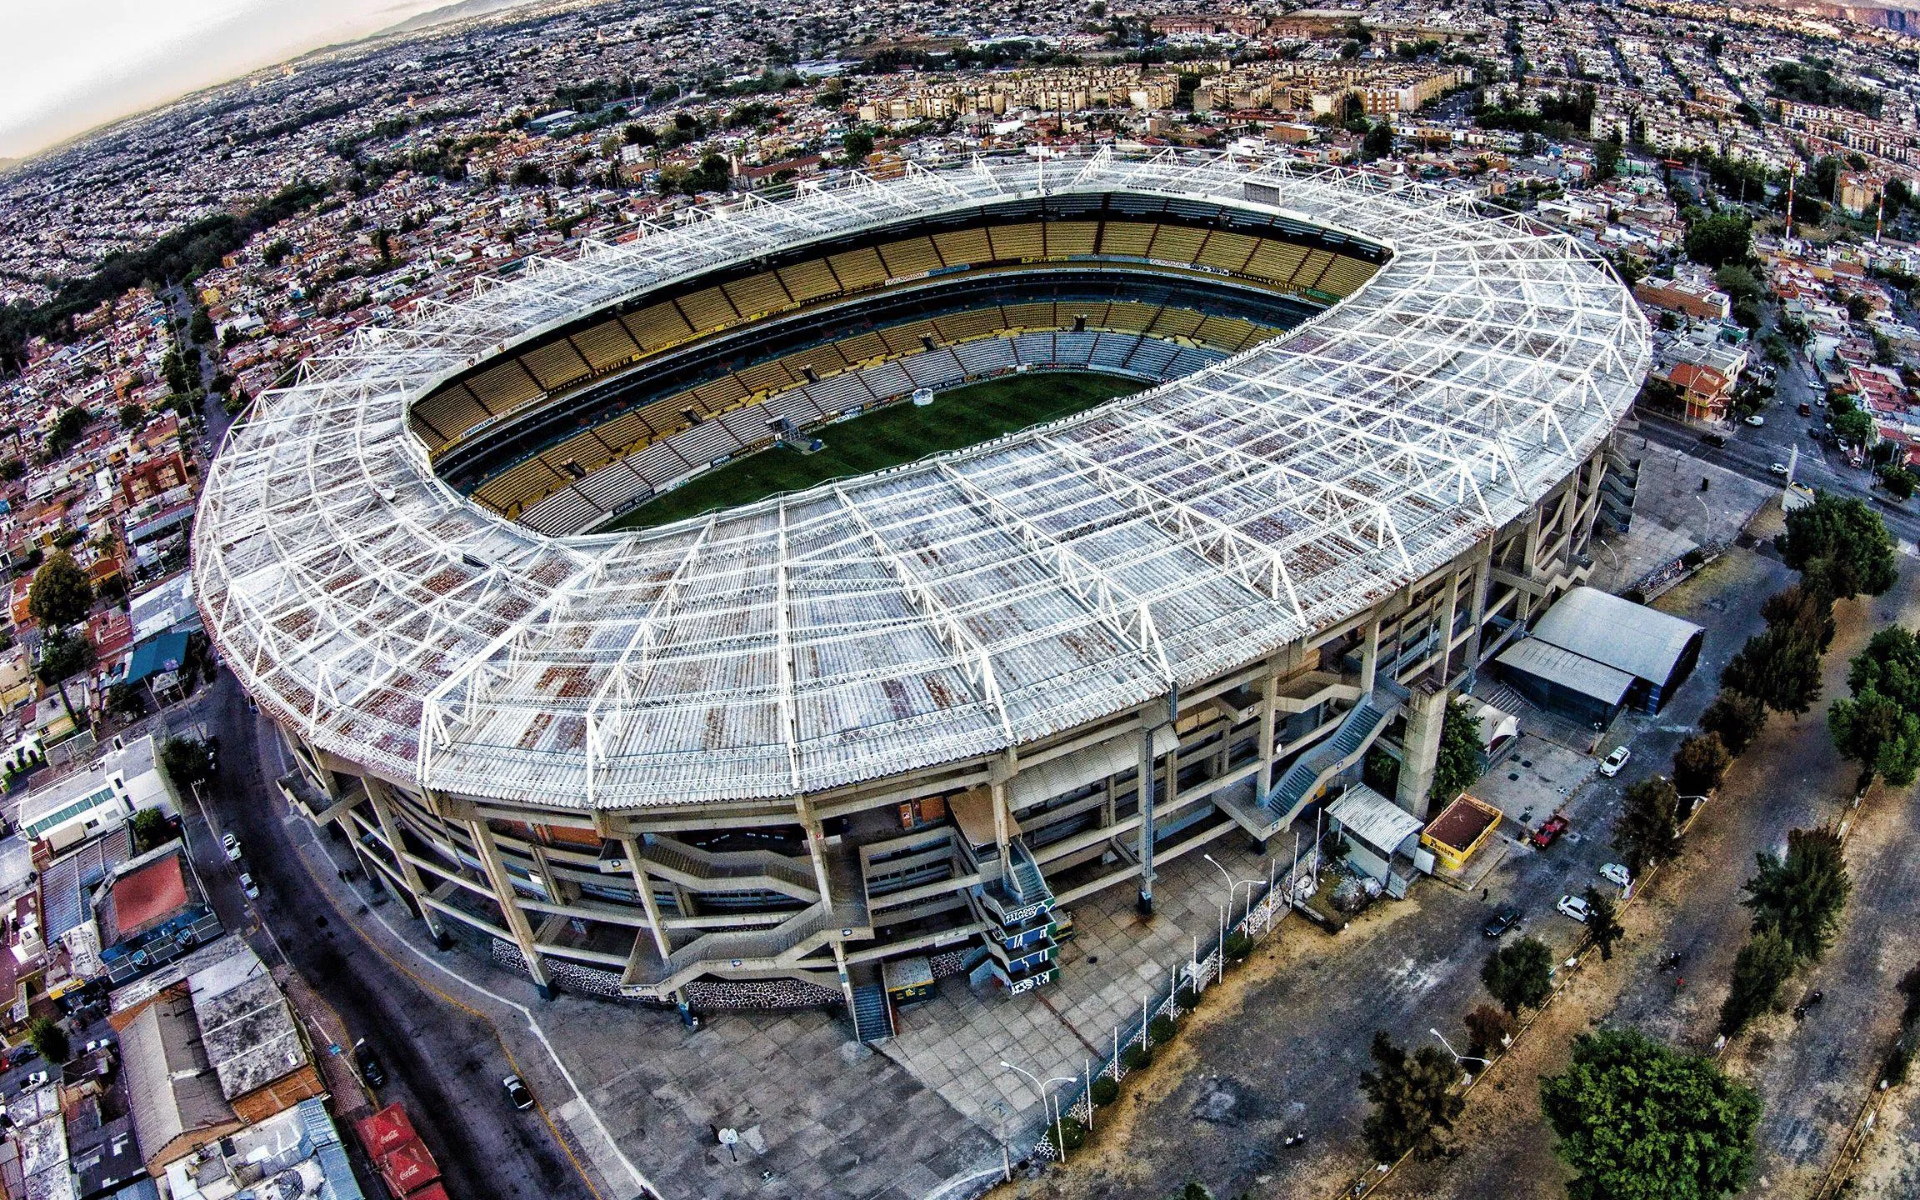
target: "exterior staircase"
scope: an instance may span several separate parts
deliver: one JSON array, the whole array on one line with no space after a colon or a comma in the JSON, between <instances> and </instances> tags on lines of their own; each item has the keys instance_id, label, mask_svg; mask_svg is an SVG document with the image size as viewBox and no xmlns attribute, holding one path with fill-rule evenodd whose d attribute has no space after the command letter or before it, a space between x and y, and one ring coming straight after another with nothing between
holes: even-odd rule
<instances>
[{"instance_id":1,"label":"exterior staircase","mask_svg":"<svg viewBox=\"0 0 1920 1200\"><path fill-rule=\"evenodd\" d=\"M696 892L771 891L815 904L820 898L816 878L810 862L767 851L712 852L672 838L655 837L641 851L651 871Z\"/></svg>"},{"instance_id":2,"label":"exterior staircase","mask_svg":"<svg viewBox=\"0 0 1920 1200\"><path fill-rule=\"evenodd\" d=\"M851 1014L857 1040L867 1044L875 1044L892 1038L895 1034L892 1007L878 972L872 963L862 963L852 968L852 1007Z\"/></svg>"},{"instance_id":3,"label":"exterior staircase","mask_svg":"<svg viewBox=\"0 0 1920 1200\"><path fill-rule=\"evenodd\" d=\"M1054 921L1055 898L1036 860L1022 838L1015 837L1009 842L1005 869L998 880L974 887L969 895L976 914L987 927L981 934L989 952L989 964L993 975L1014 995L1048 983L1057 977L1058 931Z\"/></svg>"},{"instance_id":4,"label":"exterior staircase","mask_svg":"<svg viewBox=\"0 0 1920 1200\"><path fill-rule=\"evenodd\" d=\"M852 928L863 915L850 905L831 907L819 904L798 911L777 926L707 932L673 951L663 963L647 938L637 939L622 982L622 993L631 998L664 1000L681 987L709 973L749 975L755 972L789 974L809 955L827 945L844 928Z\"/></svg>"},{"instance_id":5,"label":"exterior staircase","mask_svg":"<svg viewBox=\"0 0 1920 1200\"><path fill-rule=\"evenodd\" d=\"M1302 752L1275 782L1272 790L1249 806L1232 802L1223 793L1216 803L1257 840L1264 841L1290 825L1303 807L1316 798L1331 778L1356 764L1400 709L1406 696L1404 688L1381 681L1349 709L1332 735Z\"/></svg>"}]
</instances>

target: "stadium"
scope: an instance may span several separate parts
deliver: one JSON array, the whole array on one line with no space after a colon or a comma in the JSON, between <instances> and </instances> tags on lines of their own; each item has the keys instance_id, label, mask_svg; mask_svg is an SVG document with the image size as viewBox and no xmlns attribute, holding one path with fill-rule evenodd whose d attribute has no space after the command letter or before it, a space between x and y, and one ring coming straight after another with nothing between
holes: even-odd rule
<instances>
[{"instance_id":1,"label":"stadium","mask_svg":"<svg viewBox=\"0 0 1920 1200\"><path fill-rule=\"evenodd\" d=\"M281 786L316 821L338 823L366 863L437 935L489 939L544 989L554 984L688 1006L845 1004L865 1037L878 965L910 955L974 963L1015 992L1055 979L1062 919L1082 897L1125 886L1150 913L1158 867L1229 836L1266 842L1296 827L1379 746L1399 760L1397 802L1423 819L1447 696L1557 596L1586 578L1614 431L1649 361L1646 321L1602 261L1574 241L1418 188L1286 161L1093 154L995 159L803 186L777 202L748 197L565 259L535 259L456 303L427 302L306 366L295 385L263 396L214 462L193 536L197 595L222 659L281 730L301 768ZM744 472L878 446L869 427L919 410L922 430L994 430L985 441L869 471L757 498ZM1065 399L1037 426L971 397L1047 397L1050 379Z\"/></svg>"}]
</instances>

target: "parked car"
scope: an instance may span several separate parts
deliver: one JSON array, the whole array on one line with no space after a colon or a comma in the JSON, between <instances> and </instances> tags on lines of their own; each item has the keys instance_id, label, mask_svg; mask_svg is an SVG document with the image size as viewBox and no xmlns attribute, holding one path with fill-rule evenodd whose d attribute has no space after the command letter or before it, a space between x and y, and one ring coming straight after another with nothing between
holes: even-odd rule
<instances>
[{"instance_id":1,"label":"parked car","mask_svg":"<svg viewBox=\"0 0 1920 1200\"><path fill-rule=\"evenodd\" d=\"M1784 477L1790 472L1786 464L1779 462L1775 462L1770 465L1769 471L1775 476Z\"/></svg>"},{"instance_id":2,"label":"parked car","mask_svg":"<svg viewBox=\"0 0 1920 1200\"><path fill-rule=\"evenodd\" d=\"M1559 911L1570 918L1582 923L1586 923L1591 915L1589 906L1584 898L1568 894L1561 897L1555 906Z\"/></svg>"},{"instance_id":3,"label":"parked car","mask_svg":"<svg viewBox=\"0 0 1920 1200\"><path fill-rule=\"evenodd\" d=\"M260 890L250 874L246 872L241 872L238 878L244 893L250 899L258 899L260 895Z\"/></svg>"},{"instance_id":4,"label":"parked car","mask_svg":"<svg viewBox=\"0 0 1920 1200\"><path fill-rule=\"evenodd\" d=\"M22 1085L22 1090L25 1091L47 1085L50 1079L50 1074L46 1071L38 1071L30 1074L26 1077Z\"/></svg>"},{"instance_id":5,"label":"parked car","mask_svg":"<svg viewBox=\"0 0 1920 1200\"><path fill-rule=\"evenodd\" d=\"M1483 936L1496 939L1513 928L1520 922L1521 912L1518 907L1511 905L1504 905L1483 925Z\"/></svg>"},{"instance_id":6,"label":"parked car","mask_svg":"<svg viewBox=\"0 0 1920 1200\"><path fill-rule=\"evenodd\" d=\"M1631 759L1631 752L1628 747L1620 746L1613 751L1600 763L1599 770L1602 775L1608 777L1615 777Z\"/></svg>"},{"instance_id":7,"label":"parked car","mask_svg":"<svg viewBox=\"0 0 1920 1200\"><path fill-rule=\"evenodd\" d=\"M1716 447L1722 447L1726 446L1728 441L1727 437L1723 434L1715 432L1708 432L1702 436L1701 440Z\"/></svg>"},{"instance_id":8,"label":"parked car","mask_svg":"<svg viewBox=\"0 0 1920 1200\"><path fill-rule=\"evenodd\" d=\"M242 849L240 841L234 833L229 832L222 835L222 844L226 858L230 862L238 862L242 856Z\"/></svg>"},{"instance_id":9,"label":"parked car","mask_svg":"<svg viewBox=\"0 0 1920 1200\"><path fill-rule=\"evenodd\" d=\"M1624 889L1631 885L1631 874L1625 865L1617 863L1606 863L1600 869L1600 874L1607 880Z\"/></svg>"},{"instance_id":10,"label":"parked car","mask_svg":"<svg viewBox=\"0 0 1920 1200\"><path fill-rule=\"evenodd\" d=\"M1758 414L1752 414L1745 418L1745 424L1751 427L1763 427L1766 423L1765 418Z\"/></svg>"},{"instance_id":11,"label":"parked car","mask_svg":"<svg viewBox=\"0 0 1920 1200\"><path fill-rule=\"evenodd\" d=\"M359 1066L361 1076L369 1087L377 1088L386 1085L387 1076L378 1058L368 1045L365 1039L361 1038L355 1041L353 1045L354 1056Z\"/></svg>"},{"instance_id":12,"label":"parked car","mask_svg":"<svg viewBox=\"0 0 1920 1200\"><path fill-rule=\"evenodd\" d=\"M1804 417L1811 416L1812 410L1811 404L1807 402L1801 402L1798 406L1798 414Z\"/></svg>"},{"instance_id":13,"label":"parked car","mask_svg":"<svg viewBox=\"0 0 1920 1200\"><path fill-rule=\"evenodd\" d=\"M1549 847L1568 827L1569 823L1566 817L1556 814L1544 822L1535 830L1530 839L1533 845L1541 849Z\"/></svg>"},{"instance_id":14,"label":"parked car","mask_svg":"<svg viewBox=\"0 0 1920 1200\"><path fill-rule=\"evenodd\" d=\"M501 1083L509 1101L515 1109L523 1111L531 1108L534 1103L533 1095L517 1074L505 1077Z\"/></svg>"}]
</instances>

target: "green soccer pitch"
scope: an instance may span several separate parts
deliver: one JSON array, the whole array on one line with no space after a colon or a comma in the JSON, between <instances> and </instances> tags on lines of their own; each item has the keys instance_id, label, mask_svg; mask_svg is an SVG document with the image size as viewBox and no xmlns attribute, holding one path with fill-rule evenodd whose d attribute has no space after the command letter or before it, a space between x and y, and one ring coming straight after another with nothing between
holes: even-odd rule
<instances>
[{"instance_id":1,"label":"green soccer pitch","mask_svg":"<svg viewBox=\"0 0 1920 1200\"><path fill-rule=\"evenodd\" d=\"M602 532L649 527L917 460L931 454L967 447L1010 432L1077 413L1148 386L1137 379L1075 370L1000 377L940 393L931 406L917 407L904 400L854 419L811 431L825 442L823 450L807 456L789 447L773 448L714 469L608 523Z\"/></svg>"}]
</instances>

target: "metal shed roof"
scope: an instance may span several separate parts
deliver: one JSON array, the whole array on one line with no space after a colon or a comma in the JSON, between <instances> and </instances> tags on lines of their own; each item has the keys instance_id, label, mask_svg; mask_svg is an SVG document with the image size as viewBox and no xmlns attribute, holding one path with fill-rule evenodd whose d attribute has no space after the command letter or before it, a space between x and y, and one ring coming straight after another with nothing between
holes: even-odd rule
<instances>
[{"instance_id":1,"label":"metal shed roof","mask_svg":"<svg viewBox=\"0 0 1920 1200\"><path fill-rule=\"evenodd\" d=\"M1657 683L1666 682L1690 640L1703 630L1699 625L1592 587L1582 586L1570 590L1535 625L1533 637L1635 677Z\"/></svg>"},{"instance_id":2,"label":"metal shed roof","mask_svg":"<svg viewBox=\"0 0 1920 1200\"><path fill-rule=\"evenodd\" d=\"M1552 644L1540 638L1529 638L1509 646L1498 655L1497 661L1503 665L1549 681L1612 705L1620 704L1634 681L1633 675Z\"/></svg>"}]
</instances>

